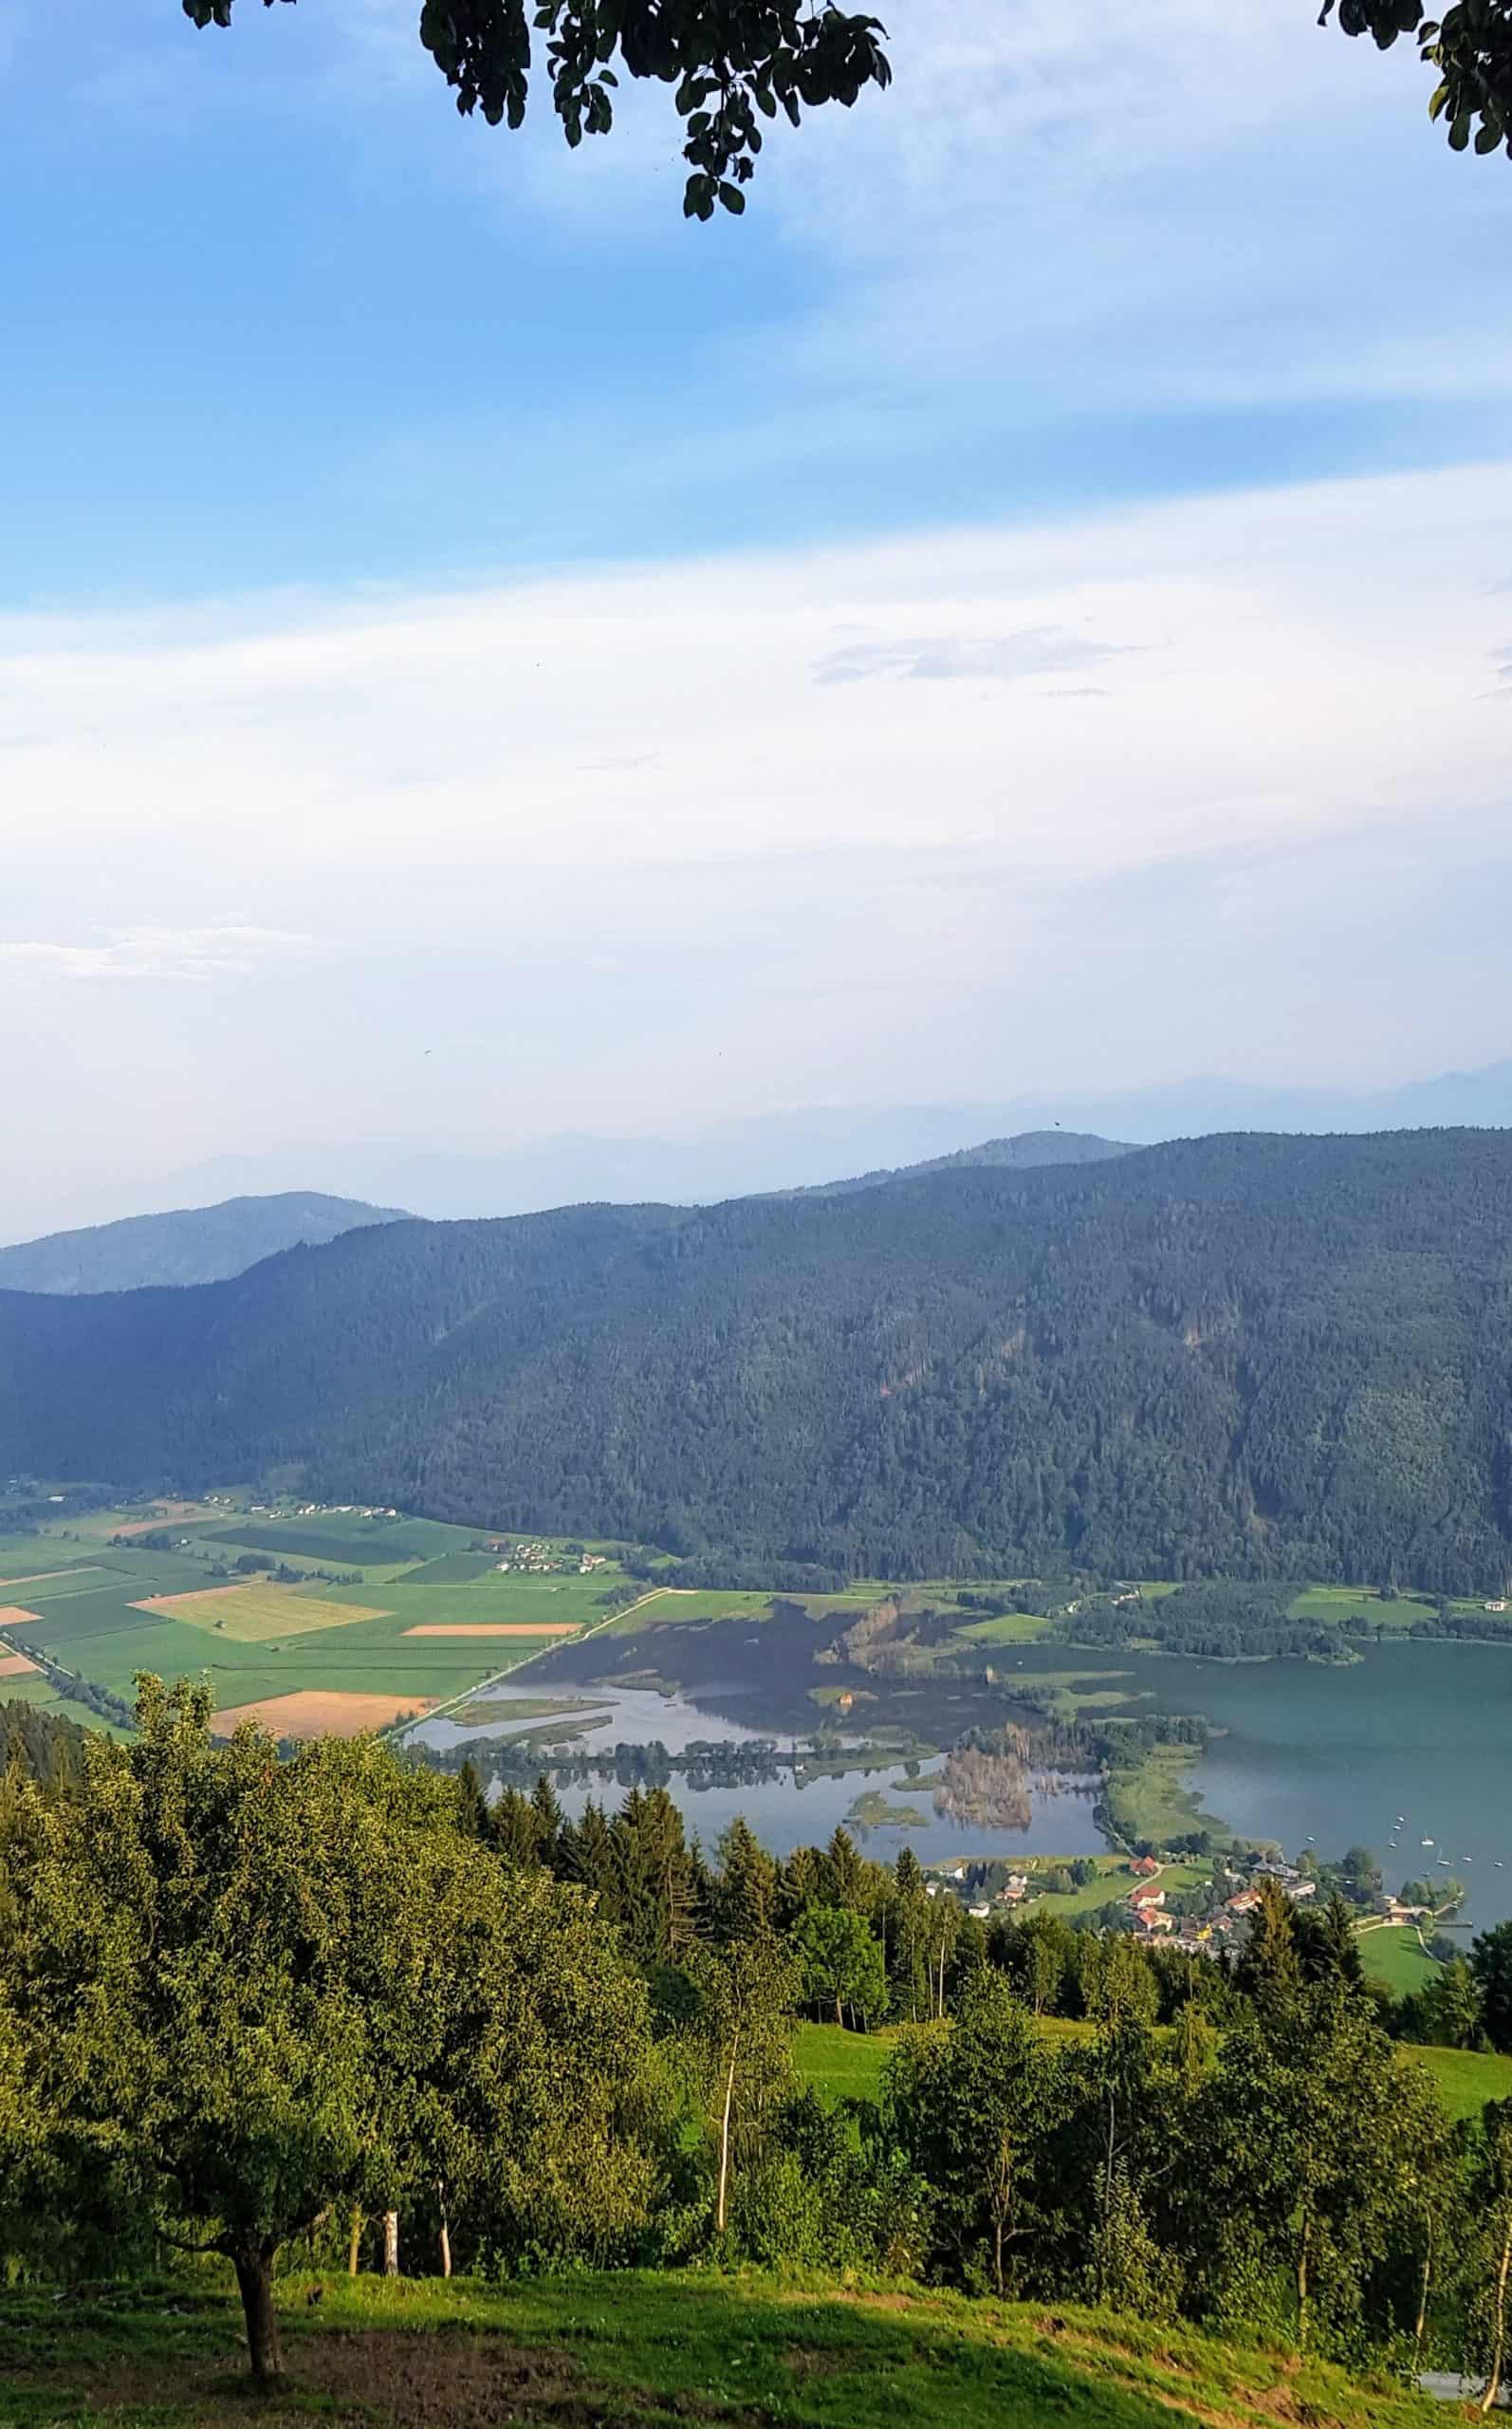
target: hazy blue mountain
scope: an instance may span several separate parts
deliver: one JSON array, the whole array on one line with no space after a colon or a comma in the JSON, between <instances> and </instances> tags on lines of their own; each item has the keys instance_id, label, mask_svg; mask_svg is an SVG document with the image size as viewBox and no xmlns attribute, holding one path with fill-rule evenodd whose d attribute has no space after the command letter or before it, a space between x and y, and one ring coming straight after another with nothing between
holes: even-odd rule
<instances>
[{"instance_id":1,"label":"hazy blue mountain","mask_svg":"<svg viewBox=\"0 0 1512 2429\"><path fill-rule=\"evenodd\" d=\"M149 1286L191 1286L236 1276L260 1260L297 1245L322 1245L356 1228L402 1219L399 1211L304 1191L268 1196L242 1196L215 1204L122 1219L109 1224L56 1233L0 1249L0 1289L68 1296L129 1290Z\"/></svg>"},{"instance_id":2,"label":"hazy blue mountain","mask_svg":"<svg viewBox=\"0 0 1512 2429\"><path fill-rule=\"evenodd\" d=\"M378 1142L333 1142L221 1156L79 1212L101 1218L245 1195L318 1189L440 1219L514 1214L581 1203L712 1204L733 1197L811 1188L845 1177L892 1172L938 1161L982 1142L1056 1130L1140 1144L1221 1132L1359 1133L1428 1126L1512 1126L1512 1058L1481 1068L1374 1092L1264 1086L1219 1076L1107 1093L1026 1091L993 1102L797 1109L722 1121L674 1135L617 1137L571 1131L484 1152Z\"/></svg>"},{"instance_id":3,"label":"hazy blue mountain","mask_svg":"<svg viewBox=\"0 0 1512 2429\"><path fill-rule=\"evenodd\" d=\"M835 1196L942 1171L978 1169L1024 1170L1100 1161L1134 1152L1132 1145L1086 1134L1054 1128L990 1140L956 1152L903 1167L884 1168L843 1179L818 1184L800 1195Z\"/></svg>"}]
</instances>

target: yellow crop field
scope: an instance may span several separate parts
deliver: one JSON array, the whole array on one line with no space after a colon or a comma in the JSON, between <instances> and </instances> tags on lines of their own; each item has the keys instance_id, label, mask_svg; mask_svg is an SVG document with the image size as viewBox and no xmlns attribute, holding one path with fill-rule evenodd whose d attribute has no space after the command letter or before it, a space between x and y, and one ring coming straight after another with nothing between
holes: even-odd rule
<instances>
[{"instance_id":1,"label":"yellow crop field","mask_svg":"<svg viewBox=\"0 0 1512 2429\"><path fill-rule=\"evenodd\" d=\"M223 1636L234 1642L262 1642L315 1633L390 1616L384 1609L318 1600L301 1594L296 1588L258 1582L154 1597L135 1603L129 1607Z\"/></svg>"}]
</instances>

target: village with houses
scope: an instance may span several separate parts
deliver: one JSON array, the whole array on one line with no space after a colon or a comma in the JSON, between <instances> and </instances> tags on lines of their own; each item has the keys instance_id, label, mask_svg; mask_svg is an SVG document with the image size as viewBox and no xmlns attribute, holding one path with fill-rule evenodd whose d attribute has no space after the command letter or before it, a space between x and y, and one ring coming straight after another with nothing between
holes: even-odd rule
<instances>
[{"instance_id":1,"label":"village with houses","mask_svg":"<svg viewBox=\"0 0 1512 2429\"><path fill-rule=\"evenodd\" d=\"M555 1546L541 1540L510 1542L503 1538L492 1537L480 1541L470 1548L492 1556L494 1569L499 1573L539 1575L570 1573L587 1576L609 1566L608 1556L595 1553L579 1545Z\"/></svg>"},{"instance_id":2,"label":"village with houses","mask_svg":"<svg viewBox=\"0 0 1512 2429\"><path fill-rule=\"evenodd\" d=\"M1248 1920L1261 1909L1263 1885L1273 1881L1297 1906L1308 1906L1337 1887L1355 1911L1357 1929L1411 1927L1426 1939L1463 1894L1453 1882L1432 1902L1417 1894L1421 1883L1405 1884L1400 1895L1385 1890L1378 1870L1363 1850L1354 1849L1341 1866L1321 1866L1308 1850L1295 1863L1272 1848L1233 1849L1195 1863L1186 1857L1146 1853L1104 1859L1032 1859L1017 1869L1003 1863L953 1859L925 1866L925 1886L930 1897L951 1896L980 1922L1005 1914L1053 1913L1079 1928L1130 1933L1146 1944L1164 1944L1190 1956L1218 1959L1242 1941Z\"/></svg>"}]
</instances>

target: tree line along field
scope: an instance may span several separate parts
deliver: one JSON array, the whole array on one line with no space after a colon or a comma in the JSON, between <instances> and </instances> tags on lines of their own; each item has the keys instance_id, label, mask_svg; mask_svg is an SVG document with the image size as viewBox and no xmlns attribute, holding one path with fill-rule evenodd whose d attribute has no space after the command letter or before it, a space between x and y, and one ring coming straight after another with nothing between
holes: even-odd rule
<instances>
[{"instance_id":1,"label":"tree line along field","mask_svg":"<svg viewBox=\"0 0 1512 2429\"><path fill-rule=\"evenodd\" d=\"M474 1549L480 1531L421 1519L366 1520L351 1512L307 1513L288 1520L177 1504L172 1516L150 1506L93 1512L40 1534L0 1539L0 1658L5 1694L89 1724L111 1719L86 1689L129 1705L137 1673L209 1678L218 1714L239 1716L250 1708L278 1735L376 1727L466 1695L489 1678L610 1617L603 1598L625 1579L614 1563L582 1576L556 1545L546 1550L567 1565L544 1574L499 1571L499 1555ZM86 1684L73 1691L48 1663ZM242 1571L244 1554L265 1565Z\"/></svg>"}]
</instances>

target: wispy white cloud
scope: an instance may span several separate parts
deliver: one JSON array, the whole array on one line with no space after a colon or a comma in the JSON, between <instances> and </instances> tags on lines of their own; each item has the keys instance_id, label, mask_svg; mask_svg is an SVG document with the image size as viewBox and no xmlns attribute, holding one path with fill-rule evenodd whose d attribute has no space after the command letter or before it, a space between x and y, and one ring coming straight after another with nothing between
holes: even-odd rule
<instances>
[{"instance_id":1,"label":"wispy white cloud","mask_svg":"<svg viewBox=\"0 0 1512 2429\"><path fill-rule=\"evenodd\" d=\"M852 643L828 653L817 662L816 677L821 683L850 683L880 676L920 680L990 679L1010 682L1032 677L1074 671L1125 654L1120 645L1043 627L995 637L949 634Z\"/></svg>"},{"instance_id":2,"label":"wispy white cloud","mask_svg":"<svg viewBox=\"0 0 1512 2429\"><path fill-rule=\"evenodd\" d=\"M68 981L186 981L202 984L219 977L252 977L271 960L306 956L317 950L314 938L275 929L230 924L179 928L142 924L108 933L90 942L27 939L0 940L0 960Z\"/></svg>"},{"instance_id":3,"label":"wispy white cloud","mask_svg":"<svg viewBox=\"0 0 1512 2429\"><path fill-rule=\"evenodd\" d=\"M794 1103L980 1097L1148 1080L1202 1059L1248 1074L1385 1079L1504 1049L1502 956L1487 925L1512 889L1505 708L1485 687L1507 658L1503 566L1512 470L1322 485L1012 528L558 575L463 592L231 605L143 621L14 621L0 634L1 835L11 949L1 964L49 1051L10 1077L11 1109L65 1155L73 1136L129 1170L186 1161L246 1140L409 1138L456 1145L576 1124L618 1129ZM857 650L871 680L816 682L816 666ZM1058 681L1056 670L1113 665L1116 682ZM979 679L929 680L932 654Z\"/></svg>"}]
</instances>

